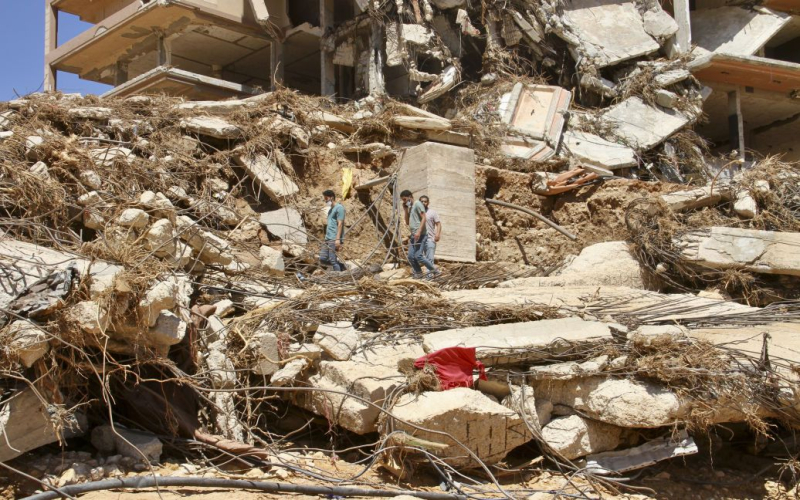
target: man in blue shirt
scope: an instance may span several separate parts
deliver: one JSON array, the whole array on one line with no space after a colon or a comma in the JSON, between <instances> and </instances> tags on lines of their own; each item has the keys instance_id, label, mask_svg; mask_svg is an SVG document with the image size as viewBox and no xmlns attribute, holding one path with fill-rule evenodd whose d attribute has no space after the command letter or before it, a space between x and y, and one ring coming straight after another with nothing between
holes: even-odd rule
<instances>
[{"instance_id":1,"label":"man in blue shirt","mask_svg":"<svg viewBox=\"0 0 800 500\"><path fill-rule=\"evenodd\" d=\"M331 266L334 271L341 271L345 270L344 264L340 263L337 258L336 252L340 250L343 243L344 226L345 216L345 209L341 203L336 202L336 194L331 190L325 190L323 196L326 204L329 208L325 236L319 258L322 266Z\"/></svg>"},{"instance_id":2,"label":"man in blue shirt","mask_svg":"<svg viewBox=\"0 0 800 500\"><path fill-rule=\"evenodd\" d=\"M420 264L424 265L429 270L429 276L433 276L436 272L434 265L427 259L425 251L426 229L426 210L423 204L419 201L414 202L413 195L410 190L403 190L400 194L403 205L405 220L409 226L411 233L409 240L408 256L408 260L413 270L412 277L417 278L422 278L422 270Z\"/></svg>"}]
</instances>

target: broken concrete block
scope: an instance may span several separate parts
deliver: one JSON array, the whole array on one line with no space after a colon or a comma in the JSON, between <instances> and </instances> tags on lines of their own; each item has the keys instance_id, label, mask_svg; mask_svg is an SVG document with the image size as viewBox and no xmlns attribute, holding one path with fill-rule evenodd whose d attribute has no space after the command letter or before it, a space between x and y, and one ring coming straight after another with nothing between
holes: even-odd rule
<instances>
[{"instance_id":1,"label":"broken concrete block","mask_svg":"<svg viewBox=\"0 0 800 500\"><path fill-rule=\"evenodd\" d=\"M739 190L736 194L733 208L737 215L746 219L752 219L758 214L758 206L756 201L752 196L748 190Z\"/></svg>"},{"instance_id":2,"label":"broken concrete block","mask_svg":"<svg viewBox=\"0 0 800 500\"><path fill-rule=\"evenodd\" d=\"M590 133L571 130L564 132L562 139L562 148L583 163L612 170L634 166L638 164L634 150L622 144L608 141L596 135Z\"/></svg>"},{"instance_id":3,"label":"broken concrete block","mask_svg":"<svg viewBox=\"0 0 800 500\"><path fill-rule=\"evenodd\" d=\"M630 146L638 150L648 150L662 142L678 130L692 121L681 112L659 108L645 104L639 97L631 97L613 106L602 115L601 122L605 125L613 128L615 135Z\"/></svg>"},{"instance_id":4,"label":"broken concrete block","mask_svg":"<svg viewBox=\"0 0 800 500\"><path fill-rule=\"evenodd\" d=\"M21 319L12 322L7 329L7 334L11 340L6 347L8 351L19 358L22 363L26 368L30 368L35 362L43 357L49 350L48 336L42 328L26 320Z\"/></svg>"},{"instance_id":5,"label":"broken concrete block","mask_svg":"<svg viewBox=\"0 0 800 500\"><path fill-rule=\"evenodd\" d=\"M667 108L675 108L678 102L678 95L672 92L662 89L658 89L655 94L656 103L661 106Z\"/></svg>"},{"instance_id":6,"label":"broken concrete block","mask_svg":"<svg viewBox=\"0 0 800 500\"><path fill-rule=\"evenodd\" d=\"M48 168L46 163L39 161L34 164L34 165L30 167L30 173L35 176L41 179L46 180L50 178Z\"/></svg>"},{"instance_id":7,"label":"broken concrete block","mask_svg":"<svg viewBox=\"0 0 800 500\"><path fill-rule=\"evenodd\" d=\"M100 230L105 227L105 220L101 214L97 211L92 209L85 209L82 214L82 221L84 226L89 229Z\"/></svg>"},{"instance_id":8,"label":"broken concrete block","mask_svg":"<svg viewBox=\"0 0 800 500\"><path fill-rule=\"evenodd\" d=\"M451 90L459 81L459 73L457 68L451 65L446 68L435 81L420 94L417 101L422 104L429 102L443 95Z\"/></svg>"},{"instance_id":9,"label":"broken concrete block","mask_svg":"<svg viewBox=\"0 0 800 500\"><path fill-rule=\"evenodd\" d=\"M171 280L165 280L157 283L148 290L145 295L140 301L138 305L139 312L145 323L150 327L154 327L162 310L172 310L177 304L176 297L178 292L176 283Z\"/></svg>"},{"instance_id":10,"label":"broken concrete block","mask_svg":"<svg viewBox=\"0 0 800 500\"><path fill-rule=\"evenodd\" d=\"M0 131L10 131L13 126L13 120L16 115L15 111L8 111L0 112Z\"/></svg>"},{"instance_id":11,"label":"broken concrete block","mask_svg":"<svg viewBox=\"0 0 800 500\"><path fill-rule=\"evenodd\" d=\"M287 175L280 169L274 160L263 155L257 155L251 158L240 156L235 156L235 161L246 170L247 174L254 180L259 190L263 190L265 194L277 202L281 202L285 197L295 195L299 190L297 184Z\"/></svg>"},{"instance_id":12,"label":"broken concrete block","mask_svg":"<svg viewBox=\"0 0 800 500\"><path fill-rule=\"evenodd\" d=\"M283 256L283 252L279 250L276 250L268 246L261 246L259 250L259 256L261 260L261 265L263 269L267 270L276 275L284 275L285 266Z\"/></svg>"},{"instance_id":13,"label":"broken concrete block","mask_svg":"<svg viewBox=\"0 0 800 500\"><path fill-rule=\"evenodd\" d=\"M138 209L132 209L134 208L124 210L117 219L117 224L123 227L131 227L137 229L142 229L148 225L150 217L145 211Z\"/></svg>"},{"instance_id":14,"label":"broken concrete block","mask_svg":"<svg viewBox=\"0 0 800 500\"><path fill-rule=\"evenodd\" d=\"M115 110L105 107L77 107L66 110L69 117L75 119L107 120L113 116Z\"/></svg>"},{"instance_id":15,"label":"broken concrete block","mask_svg":"<svg viewBox=\"0 0 800 500\"><path fill-rule=\"evenodd\" d=\"M623 427L632 427L651 428L672 425L685 413L686 407L676 394L658 385L648 382L599 376L582 379L579 383L574 380L553 380L531 381L535 394L549 400L554 404L568 406L593 419Z\"/></svg>"},{"instance_id":16,"label":"broken concrete block","mask_svg":"<svg viewBox=\"0 0 800 500\"><path fill-rule=\"evenodd\" d=\"M295 359L287 363L279 370L272 374L270 381L270 386L281 387L291 385L311 363L307 359L303 358L301 359Z\"/></svg>"},{"instance_id":17,"label":"broken concrete block","mask_svg":"<svg viewBox=\"0 0 800 500\"><path fill-rule=\"evenodd\" d=\"M175 210L175 208L171 201L162 193L155 193L152 191L144 191L139 198L139 203L143 206L154 212L154 214L164 217L169 217Z\"/></svg>"},{"instance_id":18,"label":"broken concrete block","mask_svg":"<svg viewBox=\"0 0 800 500\"><path fill-rule=\"evenodd\" d=\"M223 349L224 345L222 342L215 342L209 345L209 351L208 355L205 359L210 379L213 387L218 389L227 388L234 388L236 381L236 373L234 364Z\"/></svg>"},{"instance_id":19,"label":"broken concrete block","mask_svg":"<svg viewBox=\"0 0 800 500\"><path fill-rule=\"evenodd\" d=\"M138 460L146 460L153 463L157 463L160 459L162 451L162 444L156 436L147 432L132 430L119 426L115 426L113 437L116 451L125 457L129 457Z\"/></svg>"},{"instance_id":20,"label":"broken concrete block","mask_svg":"<svg viewBox=\"0 0 800 500\"><path fill-rule=\"evenodd\" d=\"M145 234L145 247L149 250L153 251L156 256L161 257L173 254L175 245L175 231L172 222L168 219L159 219L154 223Z\"/></svg>"},{"instance_id":21,"label":"broken concrete block","mask_svg":"<svg viewBox=\"0 0 800 500\"><path fill-rule=\"evenodd\" d=\"M394 417L387 420L393 430L404 431L418 438L450 445L445 449L432 452L452 466L472 468L480 465L469 456L469 450L488 466L500 461L514 448L530 440L530 434L523 420L516 412L499 404L480 392L466 388L456 388L443 392L426 392L418 395L408 394L401 396L391 410ZM450 434L464 446L459 445L452 439L441 434L420 430L407 424Z\"/></svg>"},{"instance_id":22,"label":"broken concrete block","mask_svg":"<svg viewBox=\"0 0 800 500\"><path fill-rule=\"evenodd\" d=\"M401 36L405 42L420 46L425 46L429 45L434 35L430 29L420 24L402 24Z\"/></svg>"},{"instance_id":23,"label":"broken concrete block","mask_svg":"<svg viewBox=\"0 0 800 500\"><path fill-rule=\"evenodd\" d=\"M64 439L81 435L85 432L88 426L85 416L82 412L66 413L55 405L51 405L43 402L35 390L31 388L27 388L14 392L0 404L0 462L6 462L36 448ZM57 414L62 418L52 418ZM63 400L62 395L57 396Z\"/></svg>"},{"instance_id":24,"label":"broken concrete block","mask_svg":"<svg viewBox=\"0 0 800 500\"><path fill-rule=\"evenodd\" d=\"M92 149L89 154L96 166L111 167L118 161L128 164L136 157L131 150L123 147L109 147L107 148L102 148Z\"/></svg>"},{"instance_id":25,"label":"broken concrete block","mask_svg":"<svg viewBox=\"0 0 800 500\"><path fill-rule=\"evenodd\" d=\"M503 398L502 403L505 406L517 412L523 419L528 427L532 427L535 431L540 432L542 428L550 422L553 409L553 405L550 401L540 398L536 398L531 387L521 387L512 385L509 390L509 394Z\"/></svg>"},{"instance_id":26,"label":"broken concrete block","mask_svg":"<svg viewBox=\"0 0 800 500\"><path fill-rule=\"evenodd\" d=\"M275 134L282 135L293 138L302 149L306 149L309 145L310 141L309 135L304 128L293 122L279 115L274 115L263 119L259 122L268 130Z\"/></svg>"},{"instance_id":27,"label":"broken concrete block","mask_svg":"<svg viewBox=\"0 0 800 500\"><path fill-rule=\"evenodd\" d=\"M676 21L667 13L658 6L645 12L643 16L644 30L650 35L658 40L664 41L679 31L679 27Z\"/></svg>"},{"instance_id":28,"label":"broken concrete block","mask_svg":"<svg viewBox=\"0 0 800 500\"><path fill-rule=\"evenodd\" d=\"M276 372L280 367L279 363L281 359L278 348L278 339L275 334L267 331L258 330L252 340L256 359L256 363L251 370L258 375L269 376Z\"/></svg>"},{"instance_id":29,"label":"broken concrete block","mask_svg":"<svg viewBox=\"0 0 800 500\"><path fill-rule=\"evenodd\" d=\"M796 250L800 244L800 233L779 232L723 227L712 227L688 232L672 241L680 251L681 260L716 269L740 269L753 272L771 274L782 274L800 277L800 254Z\"/></svg>"},{"instance_id":30,"label":"broken concrete block","mask_svg":"<svg viewBox=\"0 0 800 500\"><path fill-rule=\"evenodd\" d=\"M184 337L186 333L187 323L171 312L169 311L161 311L157 318L155 325L147 332L148 339L158 346L170 346L179 343Z\"/></svg>"},{"instance_id":31,"label":"broken concrete block","mask_svg":"<svg viewBox=\"0 0 800 500\"><path fill-rule=\"evenodd\" d=\"M14 136L14 132L12 131L0 131L0 144L1 144L6 140Z\"/></svg>"},{"instance_id":32,"label":"broken concrete block","mask_svg":"<svg viewBox=\"0 0 800 500\"><path fill-rule=\"evenodd\" d=\"M715 205L724 200L729 200L731 197L731 191L729 186L723 184L717 183L712 191L710 186L691 190L681 191L677 191L661 195L660 198L668 205L671 210L678 212Z\"/></svg>"},{"instance_id":33,"label":"broken concrete block","mask_svg":"<svg viewBox=\"0 0 800 500\"><path fill-rule=\"evenodd\" d=\"M229 100L217 101L196 101L181 103L176 106L178 110L196 112L213 115L228 115L257 106L256 102L234 99Z\"/></svg>"},{"instance_id":34,"label":"broken concrete block","mask_svg":"<svg viewBox=\"0 0 800 500\"><path fill-rule=\"evenodd\" d=\"M278 210L262 213L258 221L274 236L279 238L284 241L292 242L304 245L307 243L307 236L302 217L300 213L293 208L287 207Z\"/></svg>"},{"instance_id":35,"label":"broken concrete block","mask_svg":"<svg viewBox=\"0 0 800 500\"><path fill-rule=\"evenodd\" d=\"M79 177L80 181L87 187L93 190L98 190L102 188L102 179L98 173L93 170L85 170L80 172Z\"/></svg>"},{"instance_id":36,"label":"broken concrete block","mask_svg":"<svg viewBox=\"0 0 800 500\"><path fill-rule=\"evenodd\" d=\"M203 231L201 234L202 243L197 250L199 252L198 259L205 264L226 266L233 262L230 244L225 240L208 231ZM194 243L194 240L188 242L191 247Z\"/></svg>"},{"instance_id":37,"label":"broken concrete block","mask_svg":"<svg viewBox=\"0 0 800 500\"><path fill-rule=\"evenodd\" d=\"M622 0L575 0L564 6L563 24L569 29L569 37L555 30L555 33L569 43L575 43L574 36L580 44L570 48L587 58L587 64L601 68L657 51L660 47L659 43L645 31L645 24L635 2Z\"/></svg>"},{"instance_id":38,"label":"broken concrete block","mask_svg":"<svg viewBox=\"0 0 800 500\"><path fill-rule=\"evenodd\" d=\"M431 0L437 8L441 10L464 7L466 3L466 0Z\"/></svg>"},{"instance_id":39,"label":"broken concrete block","mask_svg":"<svg viewBox=\"0 0 800 500\"><path fill-rule=\"evenodd\" d=\"M623 429L616 426L592 420L576 415L555 419L543 427L541 435L544 442L555 451L567 459L571 460L591 454L612 450L620 445L620 439Z\"/></svg>"},{"instance_id":40,"label":"broken concrete block","mask_svg":"<svg viewBox=\"0 0 800 500\"><path fill-rule=\"evenodd\" d=\"M308 382L312 387L330 391L313 391L309 393L301 393L298 398L298 404L304 408L326 417L334 424L361 435L377 431L377 418L381 415L380 408L390 395L406 382L406 378L395 369L379 365L373 366L351 361L324 361L320 363L319 373L311 377ZM346 396L350 394L361 399Z\"/></svg>"},{"instance_id":41,"label":"broken concrete block","mask_svg":"<svg viewBox=\"0 0 800 500\"><path fill-rule=\"evenodd\" d=\"M476 358L489 366L537 360L560 355L610 341L613 338L607 324L593 321L585 321L576 317L566 318L455 329L436 332L423 335L423 348L429 353L448 347L476 347Z\"/></svg>"},{"instance_id":42,"label":"broken concrete block","mask_svg":"<svg viewBox=\"0 0 800 500\"><path fill-rule=\"evenodd\" d=\"M330 324L324 324L319 326L313 338L314 343L318 345L330 356L335 360L344 361L349 359L359 344L360 336L353 326L352 322L342 321Z\"/></svg>"},{"instance_id":43,"label":"broken concrete block","mask_svg":"<svg viewBox=\"0 0 800 500\"><path fill-rule=\"evenodd\" d=\"M653 81L657 87L666 87L687 79L692 75L687 69L676 69L674 70L670 70L656 75Z\"/></svg>"},{"instance_id":44,"label":"broken concrete block","mask_svg":"<svg viewBox=\"0 0 800 500\"><path fill-rule=\"evenodd\" d=\"M82 301L72 306L69 310L68 317L78 325L84 332L95 335L105 334L110 325L110 320L106 311L100 307L99 303L92 301Z\"/></svg>"},{"instance_id":45,"label":"broken concrete block","mask_svg":"<svg viewBox=\"0 0 800 500\"><path fill-rule=\"evenodd\" d=\"M101 204L104 201L97 191L92 191L78 197L77 201L78 205L85 207L97 205Z\"/></svg>"},{"instance_id":46,"label":"broken concrete block","mask_svg":"<svg viewBox=\"0 0 800 500\"><path fill-rule=\"evenodd\" d=\"M236 139L242 137L242 130L238 127L220 118L207 116L205 117L191 117L181 121L181 127L190 132L220 139Z\"/></svg>"}]
</instances>

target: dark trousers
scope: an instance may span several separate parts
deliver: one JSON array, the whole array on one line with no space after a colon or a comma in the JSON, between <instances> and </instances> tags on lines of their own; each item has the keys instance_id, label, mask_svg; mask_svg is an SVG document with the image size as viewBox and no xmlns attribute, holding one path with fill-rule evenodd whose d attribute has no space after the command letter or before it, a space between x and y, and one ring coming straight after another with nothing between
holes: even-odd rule
<instances>
[{"instance_id":1,"label":"dark trousers","mask_svg":"<svg viewBox=\"0 0 800 500\"><path fill-rule=\"evenodd\" d=\"M320 262L323 266L331 266L334 271L344 271L344 265L338 261L336 253L335 241L331 240L326 240L322 245L319 258Z\"/></svg>"}]
</instances>

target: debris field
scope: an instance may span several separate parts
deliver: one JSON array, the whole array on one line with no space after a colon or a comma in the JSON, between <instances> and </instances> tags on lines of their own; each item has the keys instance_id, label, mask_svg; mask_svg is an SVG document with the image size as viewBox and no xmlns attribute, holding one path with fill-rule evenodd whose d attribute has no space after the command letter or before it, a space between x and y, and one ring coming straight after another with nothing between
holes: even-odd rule
<instances>
[{"instance_id":1,"label":"debris field","mask_svg":"<svg viewBox=\"0 0 800 500\"><path fill-rule=\"evenodd\" d=\"M669 464L707 463L731 453L751 456L780 483L780 494L796 494L800 390L800 167L757 152L715 154L693 127L702 122L707 89L690 71L693 55L675 48L676 20L655 1L395 1L367 9L385 26L387 67L409 64L419 86L417 99L396 99L380 91L346 104L284 88L241 99L197 102L158 94L109 98L40 92L0 104L0 385L0 462L8 473L3 486L10 498L62 498L112 489L185 486L343 496L414 496L431 499L657 497L660 483L644 483ZM428 197L444 221L435 278L413 280L406 258L408 232L399 195L404 188ZM325 269L318 260L327 218L321 192L332 188L347 211L341 273ZM415 66L421 52L439 62L439 74Z\"/></svg>"}]
</instances>

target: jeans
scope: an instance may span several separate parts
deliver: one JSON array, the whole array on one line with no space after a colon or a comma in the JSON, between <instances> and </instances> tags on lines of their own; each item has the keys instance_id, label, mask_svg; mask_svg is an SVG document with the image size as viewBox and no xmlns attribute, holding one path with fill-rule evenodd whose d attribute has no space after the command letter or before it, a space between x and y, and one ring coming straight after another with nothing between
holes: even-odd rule
<instances>
[{"instance_id":1,"label":"jeans","mask_svg":"<svg viewBox=\"0 0 800 500\"><path fill-rule=\"evenodd\" d=\"M424 235L422 237L422 241L417 241L413 234L409 240L408 257L408 261L412 268L414 277L418 277L422 275L422 270L420 264L424 265L428 270L429 272L434 273L436 270L433 262L428 259L426 254L425 241L428 237Z\"/></svg>"},{"instance_id":2,"label":"jeans","mask_svg":"<svg viewBox=\"0 0 800 500\"><path fill-rule=\"evenodd\" d=\"M331 240L326 240L322 245L319 258L320 262L323 266L331 266L334 271L344 271L344 265L338 261L336 254L335 241Z\"/></svg>"},{"instance_id":3,"label":"jeans","mask_svg":"<svg viewBox=\"0 0 800 500\"><path fill-rule=\"evenodd\" d=\"M435 257L436 243L432 238L426 238L425 243L425 254L426 258L432 265L435 261Z\"/></svg>"}]
</instances>

